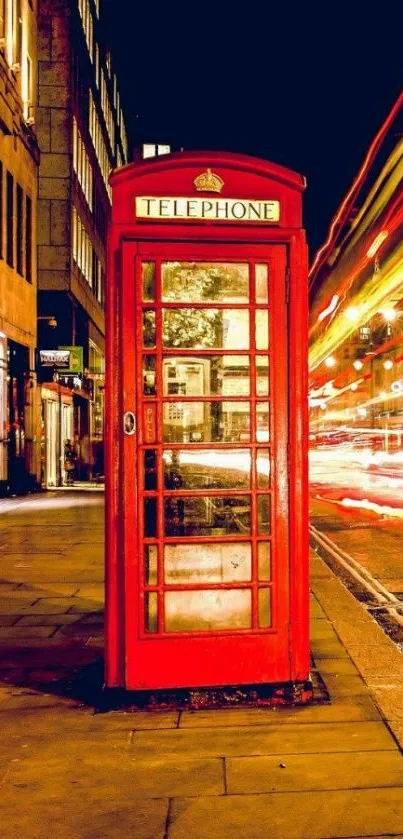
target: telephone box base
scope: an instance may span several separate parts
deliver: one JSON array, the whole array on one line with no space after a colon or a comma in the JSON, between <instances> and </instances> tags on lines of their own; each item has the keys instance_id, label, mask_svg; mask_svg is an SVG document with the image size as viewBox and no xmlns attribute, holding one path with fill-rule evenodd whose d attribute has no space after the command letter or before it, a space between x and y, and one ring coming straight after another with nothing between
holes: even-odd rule
<instances>
[{"instance_id":1,"label":"telephone box base","mask_svg":"<svg viewBox=\"0 0 403 839\"><path fill-rule=\"evenodd\" d=\"M328 694L323 684L314 684L310 679L305 681L290 682L264 685L230 686L223 687L144 691L132 691L119 688L105 688L103 692L103 704L106 710L125 708L125 710L193 710L238 707L256 707L293 706L305 705L311 702L323 702L328 700Z\"/></svg>"}]
</instances>

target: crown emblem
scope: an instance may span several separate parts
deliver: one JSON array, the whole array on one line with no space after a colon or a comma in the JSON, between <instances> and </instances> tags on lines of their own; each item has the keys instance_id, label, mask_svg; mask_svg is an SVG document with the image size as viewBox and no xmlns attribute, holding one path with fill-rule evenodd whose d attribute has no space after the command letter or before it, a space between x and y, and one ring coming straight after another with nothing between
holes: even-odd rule
<instances>
[{"instance_id":1,"label":"crown emblem","mask_svg":"<svg viewBox=\"0 0 403 839\"><path fill-rule=\"evenodd\" d=\"M210 168L207 168L206 172L199 175L194 179L194 184L197 191L214 192L221 192L224 182L222 178L216 174L212 172Z\"/></svg>"}]
</instances>

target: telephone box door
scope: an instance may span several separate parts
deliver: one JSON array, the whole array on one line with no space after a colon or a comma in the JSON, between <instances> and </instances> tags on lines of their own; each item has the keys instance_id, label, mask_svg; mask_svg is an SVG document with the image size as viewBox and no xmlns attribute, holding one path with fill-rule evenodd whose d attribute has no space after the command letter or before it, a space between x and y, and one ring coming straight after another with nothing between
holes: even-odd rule
<instances>
[{"instance_id":1,"label":"telephone box door","mask_svg":"<svg viewBox=\"0 0 403 839\"><path fill-rule=\"evenodd\" d=\"M181 245L146 243L123 244L122 281L121 379L124 422L123 445L123 547L125 570L126 687L134 689L289 681L289 544L287 456L288 403L286 269L286 246Z\"/></svg>"}]
</instances>

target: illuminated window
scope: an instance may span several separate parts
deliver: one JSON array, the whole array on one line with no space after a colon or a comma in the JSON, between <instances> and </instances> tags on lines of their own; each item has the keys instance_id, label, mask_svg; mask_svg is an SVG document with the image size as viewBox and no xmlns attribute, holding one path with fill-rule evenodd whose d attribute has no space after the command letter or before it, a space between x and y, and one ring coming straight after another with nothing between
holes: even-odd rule
<instances>
[{"instance_id":1,"label":"illuminated window","mask_svg":"<svg viewBox=\"0 0 403 839\"><path fill-rule=\"evenodd\" d=\"M21 276L23 275L23 191L21 186L17 183L16 192L16 243L17 247L16 262L17 273Z\"/></svg>"},{"instance_id":2,"label":"illuminated window","mask_svg":"<svg viewBox=\"0 0 403 839\"><path fill-rule=\"evenodd\" d=\"M0 37L2 40L5 36L5 0L0 0Z\"/></svg>"},{"instance_id":3,"label":"illuminated window","mask_svg":"<svg viewBox=\"0 0 403 839\"><path fill-rule=\"evenodd\" d=\"M14 186L14 180L11 173L7 171L6 184L6 202L7 216L6 220L7 224L6 243L6 256L7 262L10 267L14 267Z\"/></svg>"},{"instance_id":4,"label":"illuminated window","mask_svg":"<svg viewBox=\"0 0 403 839\"><path fill-rule=\"evenodd\" d=\"M145 144L143 146L143 157L144 159L164 154L169 154L171 149L169 145Z\"/></svg>"},{"instance_id":5,"label":"illuminated window","mask_svg":"<svg viewBox=\"0 0 403 839\"><path fill-rule=\"evenodd\" d=\"M25 273L26 279L28 282L32 282L32 201L30 197L26 195L25 218Z\"/></svg>"}]
</instances>

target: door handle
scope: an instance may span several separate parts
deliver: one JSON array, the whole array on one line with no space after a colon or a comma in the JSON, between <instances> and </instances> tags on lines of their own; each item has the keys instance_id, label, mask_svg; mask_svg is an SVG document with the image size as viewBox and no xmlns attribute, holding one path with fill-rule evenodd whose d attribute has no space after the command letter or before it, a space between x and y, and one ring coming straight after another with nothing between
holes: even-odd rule
<instances>
[{"instance_id":1,"label":"door handle","mask_svg":"<svg viewBox=\"0 0 403 839\"><path fill-rule=\"evenodd\" d=\"M134 412L130 411L125 411L123 418L123 430L126 435L131 436L135 434L136 430L136 418Z\"/></svg>"}]
</instances>

